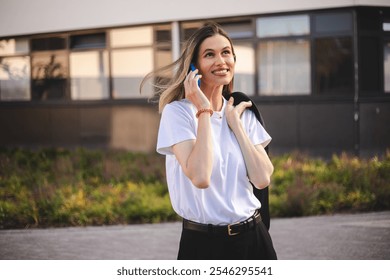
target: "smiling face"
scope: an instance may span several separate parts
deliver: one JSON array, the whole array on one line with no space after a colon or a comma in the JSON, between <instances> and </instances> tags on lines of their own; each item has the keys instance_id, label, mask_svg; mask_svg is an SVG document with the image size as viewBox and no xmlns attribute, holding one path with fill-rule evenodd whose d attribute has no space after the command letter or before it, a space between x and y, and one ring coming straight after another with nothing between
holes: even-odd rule
<instances>
[{"instance_id":1,"label":"smiling face","mask_svg":"<svg viewBox=\"0 0 390 280\"><path fill-rule=\"evenodd\" d=\"M213 87L218 86L228 85L233 79L235 63L234 58L233 50L229 40L225 37L219 34L212 36L205 39L200 46L198 56L197 66L202 77L201 81L202 85Z\"/></svg>"}]
</instances>

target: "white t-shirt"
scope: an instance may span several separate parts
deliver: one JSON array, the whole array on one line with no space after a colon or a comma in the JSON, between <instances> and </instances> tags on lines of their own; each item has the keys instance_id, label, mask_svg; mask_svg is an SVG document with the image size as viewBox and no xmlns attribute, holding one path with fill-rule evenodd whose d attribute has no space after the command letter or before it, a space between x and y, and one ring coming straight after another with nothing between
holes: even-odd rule
<instances>
[{"instance_id":1,"label":"white t-shirt","mask_svg":"<svg viewBox=\"0 0 390 280\"><path fill-rule=\"evenodd\" d=\"M185 140L196 139L198 122L196 116L196 109L189 100L183 99L166 105L162 113L158 135L157 148L158 153L166 155L166 168L167 182L172 206L176 213L186 219L205 224L224 225L242 221L253 215L256 209L261 207L259 200L253 194L253 190L248 178L245 163L237 139L228 125L224 114L227 102L224 98L223 109L219 112L214 112L211 119L214 155L213 160L213 168L209 187L205 189L200 189L194 186L190 180L184 173L172 150L172 146ZM272 139L257 120L253 112L245 109L241 117L244 128L251 141L255 145L261 144L265 147Z\"/></svg>"}]
</instances>

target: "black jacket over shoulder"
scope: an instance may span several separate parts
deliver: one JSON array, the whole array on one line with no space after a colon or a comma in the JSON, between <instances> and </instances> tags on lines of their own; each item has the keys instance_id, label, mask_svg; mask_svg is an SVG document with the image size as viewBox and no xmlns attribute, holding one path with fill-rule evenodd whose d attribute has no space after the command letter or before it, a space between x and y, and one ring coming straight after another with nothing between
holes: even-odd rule
<instances>
[{"instance_id":1,"label":"black jacket over shoulder","mask_svg":"<svg viewBox=\"0 0 390 280\"><path fill-rule=\"evenodd\" d=\"M262 220L268 230L270 228L270 224L269 203L269 188L267 187L263 189L258 189L252 185L253 187L253 191L255 195L259 200L261 203L261 209L260 209ZM265 124L260 112L257 107L255 103L245 94L241 92L234 92L231 94L224 94L225 99L229 100L228 99L232 96L234 99L234 105L236 105L243 101L252 101L252 106L248 108L253 111L257 119L262 125L265 128ZM265 149L268 155L268 145Z\"/></svg>"}]
</instances>

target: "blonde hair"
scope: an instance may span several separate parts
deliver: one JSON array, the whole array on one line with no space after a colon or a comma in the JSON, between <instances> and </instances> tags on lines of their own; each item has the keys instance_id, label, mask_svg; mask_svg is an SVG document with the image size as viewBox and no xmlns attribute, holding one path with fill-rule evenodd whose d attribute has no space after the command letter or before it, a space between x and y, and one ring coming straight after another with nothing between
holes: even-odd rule
<instances>
[{"instance_id":1,"label":"blonde hair","mask_svg":"<svg viewBox=\"0 0 390 280\"><path fill-rule=\"evenodd\" d=\"M191 63L197 64L199 48L201 44L205 39L218 34L227 38L231 45L233 53L234 54L233 44L227 33L217 23L209 22L197 30L185 43L181 56L174 62L166 66L151 72L145 76L140 85L140 91L141 91L147 80L154 79L153 86L155 90L159 105L159 113L161 113L166 105L174 101L185 98L185 92L183 83L188 73ZM223 91L225 93L231 93L233 86L233 79L229 84L224 86ZM168 80L160 77L165 77L173 72L172 78Z\"/></svg>"}]
</instances>

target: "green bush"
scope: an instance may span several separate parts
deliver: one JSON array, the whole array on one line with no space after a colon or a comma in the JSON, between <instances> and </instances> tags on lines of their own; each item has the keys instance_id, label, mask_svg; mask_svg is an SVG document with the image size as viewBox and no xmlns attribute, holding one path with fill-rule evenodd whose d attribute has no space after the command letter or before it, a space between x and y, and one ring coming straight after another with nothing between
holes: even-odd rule
<instances>
[{"instance_id":1,"label":"green bush","mask_svg":"<svg viewBox=\"0 0 390 280\"><path fill-rule=\"evenodd\" d=\"M149 223L179 220L172 208L165 180L165 160L161 155L118 151L50 149L35 150L19 149L1 149L0 154L0 228L103 225L137 223ZM328 214L346 211L374 211L390 209L390 152L382 158L361 159L343 154L334 156L328 161L313 158L296 153L272 157L275 168L270 187L270 206L271 216L276 217Z\"/></svg>"},{"instance_id":2,"label":"green bush","mask_svg":"<svg viewBox=\"0 0 390 280\"><path fill-rule=\"evenodd\" d=\"M365 159L349 156L347 154L335 155L328 161L312 158L296 153L273 158L275 170L270 187L270 208L271 216L277 216L281 217L326 214L349 211L377 211L390 209L390 152L388 152L381 161L377 158Z\"/></svg>"},{"instance_id":3,"label":"green bush","mask_svg":"<svg viewBox=\"0 0 390 280\"><path fill-rule=\"evenodd\" d=\"M118 151L104 151L80 149L75 150L53 149L45 149L34 151L19 149L2 149L0 153L0 228L65 226L106 225L112 224L172 221L178 219L171 206L165 182L165 165L164 158L155 154L147 154Z\"/></svg>"}]
</instances>

